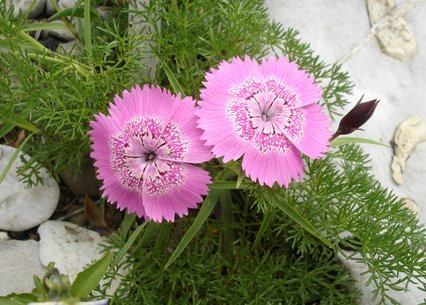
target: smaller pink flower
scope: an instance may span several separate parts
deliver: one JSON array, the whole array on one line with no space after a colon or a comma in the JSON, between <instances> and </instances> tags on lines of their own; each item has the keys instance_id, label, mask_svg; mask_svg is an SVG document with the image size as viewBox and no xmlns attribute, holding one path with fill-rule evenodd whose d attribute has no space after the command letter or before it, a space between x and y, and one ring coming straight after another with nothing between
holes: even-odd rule
<instances>
[{"instance_id":1,"label":"smaller pink flower","mask_svg":"<svg viewBox=\"0 0 426 305\"><path fill-rule=\"evenodd\" d=\"M247 56L243 59L233 58L231 63L221 62L218 68L206 74L205 88L201 92L198 126L205 131L202 136L207 145L211 145L213 153L216 157L223 157L225 163L243 157L242 166L246 174L253 180L271 187L276 182L281 186L287 186L293 178L296 182L303 174L303 164L301 153L313 158L319 158L327 151L331 134L328 128L332 122L323 112L322 107L317 104L322 94L321 90L305 72L298 69L296 62L289 63L286 57L265 59L260 64Z\"/></svg>"},{"instance_id":2,"label":"smaller pink flower","mask_svg":"<svg viewBox=\"0 0 426 305\"><path fill-rule=\"evenodd\" d=\"M103 194L110 203L116 203L118 208L125 209L149 220L160 222L164 219L173 222L176 214L181 217L188 214L188 208L197 208L197 203L203 202L202 195L207 195L209 190L207 185L211 182L208 172L195 165L212 159L212 153L200 138L202 131L196 127L195 102L190 96L183 99L157 87L150 87L146 85L142 89L137 86L128 91L124 91L122 97L116 96L115 102L109 105L109 115L100 114L95 116L95 121L89 122L93 129L89 132L93 143L91 156L95 161L95 166L98 170L98 178L103 181Z\"/></svg>"}]
</instances>

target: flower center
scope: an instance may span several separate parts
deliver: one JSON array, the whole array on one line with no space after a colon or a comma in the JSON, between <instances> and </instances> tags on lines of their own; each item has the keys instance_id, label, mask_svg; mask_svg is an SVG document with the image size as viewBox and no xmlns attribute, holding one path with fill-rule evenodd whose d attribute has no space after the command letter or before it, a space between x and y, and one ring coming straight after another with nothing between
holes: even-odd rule
<instances>
[{"instance_id":1,"label":"flower center","mask_svg":"<svg viewBox=\"0 0 426 305\"><path fill-rule=\"evenodd\" d=\"M264 92L256 94L247 101L247 109L249 113L252 127L262 133L267 134L282 134L284 129L291 123L290 118L291 112L285 100L270 92Z\"/></svg>"},{"instance_id":2,"label":"flower center","mask_svg":"<svg viewBox=\"0 0 426 305\"><path fill-rule=\"evenodd\" d=\"M240 85L231 89L231 93L235 98L229 100L226 111L230 118L234 128L234 132L243 140L250 143L261 153L272 151L278 151L285 154L291 147L291 141L299 141L303 135L304 117L304 113L301 107L299 98L292 89L287 87L278 79L273 76L266 79L261 80L249 78Z\"/></svg>"},{"instance_id":3,"label":"flower center","mask_svg":"<svg viewBox=\"0 0 426 305\"><path fill-rule=\"evenodd\" d=\"M262 112L261 117L262 120L266 122L267 122L271 119L272 115L267 114L269 113Z\"/></svg>"},{"instance_id":4,"label":"flower center","mask_svg":"<svg viewBox=\"0 0 426 305\"><path fill-rule=\"evenodd\" d=\"M155 151L150 151L152 152L146 153L144 155L145 161L147 162L155 160L156 156L157 158L157 153L156 155Z\"/></svg>"},{"instance_id":5,"label":"flower center","mask_svg":"<svg viewBox=\"0 0 426 305\"><path fill-rule=\"evenodd\" d=\"M187 151L188 147L187 140L181 135L176 127L171 123L165 125L160 119L148 117L143 118L137 117L128 121L121 132L111 138L112 154L112 166L120 178L121 183L127 188L136 191L140 192L144 191L152 195L158 195L167 192L183 182L182 171L176 162L182 159L183 154Z\"/></svg>"}]
</instances>

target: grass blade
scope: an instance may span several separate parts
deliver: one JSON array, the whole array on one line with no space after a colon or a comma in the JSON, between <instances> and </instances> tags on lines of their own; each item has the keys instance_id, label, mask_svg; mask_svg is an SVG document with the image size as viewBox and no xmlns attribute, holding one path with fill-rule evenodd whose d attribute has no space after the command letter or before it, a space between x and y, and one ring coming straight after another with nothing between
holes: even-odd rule
<instances>
[{"instance_id":1,"label":"grass blade","mask_svg":"<svg viewBox=\"0 0 426 305\"><path fill-rule=\"evenodd\" d=\"M162 66L164 71L173 89L176 94L180 93L183 95L185 95L184 91L179 83L175 77L173 73L169 67L164 61L162 64Z\"/></svg>"},{"instance_id":2,"label":"grass blade","mask_svg":"<svg viewBox=\"0 0 426 305\"><path fill-rule=\"evenodd\" d=\"M244 174L242 168L240 168L240 172L239 172L237 181L236 186L237 189L240 188L241 185L243 181L245 175Z\"/></svg>"},{"instance_id":3,"label":"grass blade","mask_svg":"<svg viewBox=\"0 0 426 305\"><path fill-rule=\"evenodd\" d=\"M145 245L158 231L160 224L153 222L149 222L140 240L138 245L135 247L135 251L134 252L136 253L142 249Z\"/></svg>"},{"instance_id":4,"label":"grass blade","mask_svg":"<svg viewBox=\"0 0 426 305\"><path fill-rule=\"evenodd\" d=\"M74 7L64 9L56 13L50 17L49 18L48 20L51 21L57 20L64 17L83 17L84 15L84 9L81 7Z\"/></svg>"},{"instance_id":5,"label":"grass blade","mask_svg":"<svg viewBox=\"0 0 426 305\"><path fill-rule=\"evenodd\" d=\"M131 227L135 221L137 216L136 215L135 213L130 213L130 214L126 211L125 215L120 227L121 231L122 234L126 237Z\"/></svg>"},{"instance_id":6,"label":"grass blade","mask_svg":"<svg viewBox=\"0 0 426 305\"><path fill-rule=\"evenodd\" d=\"M92 59L92 43L91 22L91 15L90 0L84 0L84 38L85 48L87 52L89 58Z\"/></svg>"},{"instance_id":7,"label":"grass blade","mask_svg":"<svg viewBox=\"0 0 426 305\"><path fill-rule=\"evenodd\" d=\"M233 224L233 208L232 195L230 190L225 190L220 193L220 199L223 222L224 241L225 249L228 253L231 251L234 239Z\"/></svg>"},{"instance_id":8,"label":"grass blade","mask_svg":"<svg viewBox=\"0 0 426 305\"><path fill-rule=\"evenodd\" d=\"M60 23L55 23L42 22L38 23L34 23L25 25L22 30L26 32L42 30L55 29L67 29L67 28L64 24Z\"/></svg>"},{"instance_id":9,"label":"grass blade","mask_svg":"<svg viewBox=\"0 0 426 305\"><path fill-rule=\"evenodd\" d=\"M34 134L30 134L30 135L26 137L13 154L11 158L8 162L5 169L4 170L0 176L0 184L2 183L13 164L21 151L22 151L23 148L32 136Z\"/></svg>"},{"instance_id":10,"label":"grass blade","mask_svg":"<svg viewBox=\"0 0 426 305\"><path fill-rule=\"evenodd\" d=\"M389 147L389 146L378 141L363 138L353 137L339 137L331 141L331 146L334 147L347 144L356 143L368 144L377 145L385 147Z\"/></svg>"},{"instance_id":11,"label":"grass blade","mask_svg":"<svg viewBox=\"0 0 426 305\"><path fill-rule=\"evenodd\" d=\"M26 303L19 301L12 300L12 298L5 296L0 296L0 305L25 305Z\"/></svg>"},{"instance_id":12,"label":"grass blade","mask_svg":"<svg viewBox=\"0 0 426 305\"><path fill-rule=\"evenodd\" d=\"M269 227L275 215L275 211L270 211L265 214L261 224L261 226L256 236L255 240L253 244L253 248L256 248L264 234Z\"/></svg>"},{"instance_id":13,"label":"grass blade","mask_svg":"<svg viewBox=\"0 0 426 305\"><path fill-rule=\"evenodd\" d=\"M304 218L298 210L293 205L289 204L283 200L280 200L274 196L276 200L271 200L274 205L302 227L307 231L323 242L326 245L331 248L333 248L332 244L305 218Z\"/></svg>"},{"instance_id":14,"label":"grass blade","mask_svg":"<svg viewBox=\"0 0 426 305\"><path fill-rule=\"evenodd\" d=\"M0 129L0 138L2 138L8 134L14 127L15 129L16 124L15 124L11 122L7 123L3 126L4 127Z\"/></svg>"},{"instance_id":15,"label":"grass blade","mask_svg":"<svg viewBox=\"0 0 426 305\"><path fill-rule=\"evenodd\" d=\"M13 119L9 119L5 121L7 121L16 125L16 126L31 132L35 134L39 134L40 132L40 130L34 125L33 124L22 117L18 116L14 116Z\"/></svg>"},{"instance_id":16,"label":"grass blade","mask_svg":"<svg viewBox=\"0 0 426 305\"><path fill-rule=\"evenodd\" d=\"M136 239L143 230L147 224L147 222L145 222L139 226L132 234L124 246L115 256L112 266L114 266L118 264L128 251L135 241Z\"/></svg>"},{"instance_id":17,"label":"grass blade","mask_svg":"<svg viewBox=\"0 0 426 305\"><path fill-rule=\"evenodd\" d=\"M71 287L71 293L73 297L80 298L87 296L90 293L96 288L108 269L114 256L114 254L108 251L102 258L92 264L87 268L83 271L78 274L76 278Z\"/></svg>"},{"instance_id":18,"label":"grass blade","mask_svg":"<svg viewBox=\"0 0 426 305\"><path fill-rule=\"evenodd\" d=\"M226 190L239 189L243 189L251 185L252 183L245 182L241 182L238 186L238 181L215 181L214 183L209 186L211 190Z\"/></svg>"},{"instance_id":19,"label":"grass blade","mask_svg":"<svg viewBox=\"0 0 426 305\"><path fill-rule=\"evenodd\" d=\"M25 305L31 302L37 302L37 298L34 294L28 293L11 293L11 294L4 296L0 296L0 305Z\"/></svg>"},{"instance_id":20,"label":"grass blade","mask_svg":"<svg viewBox=\"0 0 426 305\"><path fill-rule=\"evenodd\" d=\"M166 263L165 268L168 268L182 253L187 246L192 240L198 232L211 213L215 206L218 200L220 193L220 191L215 190L211 190L209 195L205 199L194 222L186 233L181 240L179 244L171 256L168 262Z\"/></svg>"}]
</instances>

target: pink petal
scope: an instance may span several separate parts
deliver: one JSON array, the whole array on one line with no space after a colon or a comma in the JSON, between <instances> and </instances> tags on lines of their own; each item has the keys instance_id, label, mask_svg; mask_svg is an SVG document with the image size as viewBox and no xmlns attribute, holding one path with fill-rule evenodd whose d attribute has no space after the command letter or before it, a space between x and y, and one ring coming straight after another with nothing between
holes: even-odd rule
<instances>
[{"instance_id":1,"label":"pink petal","mask_svg":"<svg viewBox=\"0 0 426 305\"><path fill-rule=\"evenodd\" d=\"M211 148L206 145L205 141L201 139L202 130L197 127L197 120L195 102L191 97L187 97L177 102L179 103L179 107L170 118L170 122L176 125L184 137L185 136L188 141L188 148L180 160L172 159L172 160L189 163L202 163L211 160L213 157L211 150Z\"/></svg>"},{"instance_id":2,"label":"pink petal","mask_svg":"<svg viewBox=\"0 0 426 305\"><path fill-rule=\"evenodd\" d=\"M107 178L103 182L103 191L102 195L111 203L116 203L117 207L121 210L127 209L128 213L136 213L138 217L146 217L143 202L142 193L141 193L126 189L118 179L115 175Z\"/></svg>"},{"instance_id":3,"label":"pink petal","mask_svg":"<svg viewBox=\"0 0 426 305\"><path fill-rule=\"evenodd\" d=\"M314 79L309 77L309 75L304 71L299 69L296 63L294 62L289 63L287 57L281 57L277 59L273 57L262 61L263 72L265 77L272 76L276 76L276 78L282 81L285 85L294 90L299 97L301 102L299 106L302 106L318 102L322 95L322 91L320 87L314 83Z\"/></svg>"},{"instance_id":4,"label":"pink petal","mask_svg":"<svg viewBox=\"0 0 426 305\"><path fill-rule=\"evenodd\" d=\"M293 144L304 154L312 158L318 158L323 157L328 150L329 144L329 140L333 134L329 129L332 123L328 116L323 113L323 108L316 104L311 104L301 108L305 116L305 123L303 127L303 137L298 141L293 141Z\"/></svg>"},{"instance_id":5,"label":"pink petal","mask_svg":"<svg viewBox=\"0 0 426 305\"><path fill-rule=\"evenodd\" d=\"M209 107L205 107L200 109L197 113L200 118L198 121L198 126L204 130L204 132L200 139L206 140L206 145L213 146L211 149L215 157L224 157L224 162L227 162L231 160L236 160L240 158L244 152L247 144L233 133L233 127L229 119L225 116L224 112L219 114L219 110L214 111L210 111Z\"/></svg>"},{"instance_id":6,"label":"pink petal","mask_svg":"<svg viewBox=\"0 0 426 305\"><path fill-rule=\"evenodd\" d=\"M160 223L163 219L167 221L174 221L176 214L180 217L188 214L188 208L197 208L197 204L203 201L202 195L207 195L209 190L207 185L211 183L211 179L207 171L203 170L196 166L182 163L178 164L185 173L185 178L182 184L178 186L171 191L161 195L151 195L145 192L143 194L143 202L146 215L146 218Z\"/></svg>"},{"instance_id":7,"label":"pink petal","mask_svg":"<svg viewBox=\"0 0 426 305\"><path fill-rule=\"evenodd\" d=\"M303 174L303 160L295 147L290 148L285 155L277 152L270 152L263 154L259 153L256 149L251 149L246 152L243 158L242 167L247 175L254 181L258 180L261 185L265 184L271 187L276 182L281 186L288 186L292 179L297 182Z\"/></svg>"}]
</instances>

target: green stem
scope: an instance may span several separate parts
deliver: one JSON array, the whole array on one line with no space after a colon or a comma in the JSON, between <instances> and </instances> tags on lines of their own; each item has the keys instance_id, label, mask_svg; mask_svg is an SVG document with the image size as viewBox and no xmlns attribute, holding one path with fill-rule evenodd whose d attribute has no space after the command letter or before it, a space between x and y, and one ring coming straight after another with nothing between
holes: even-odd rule
<instances>
[{"instance_id":1,"label":"green stem","mask_svg":"<svg viewBox=\"0 0 426 305\"><path fill-rule=\"evenodd\" d=\"M61 19L64 23L65 25L72 34L78 39L79 39L79 36L77 31L70 21L65 17L61 17ZM50 2L54 8L56 12L60 12L61 10L57 4L58 3L54 0L50 0Z\"/></svg>"},{"instance_id":2,"label":"green stem","mask_svg":"<svg viewBox=\"0 0 426 305\"><path fill-rule=\"evenodd\" d=\"M74 61L70 58L55 52L53 52L45 47L39 42L23 30L18 30L18 41L22 41L28 45L30 50L34 51L35 53L30 52L26 53L33 59L38 59L39 56L44 57L42 58L51 62L67 64L67 63L74 69L81 74L87 78L94 71L88 66ZM5 19L0 17L3 22ZM18 45L22 45L20 42ZM40 52L42 54L36 54ZM13 25L10 26L13 27Z\"/></svg>"},{"instance_id":3,"label":"green stem","mask_svg":"<svg viewBox=\"0 0 426 305\"><path fill-rule=\"evenodd\" d=\"M244 189L248 188L251 184L251 183L244 182L239 185L237 185L237 181L216 181L210 185L210 189L214 190L217 189L221 190Z\"/></svg>"},{"instance_id":4,"label":"green stem","mask_svg":"<svg viewBox=\"0 0 426 305\"><path fill-rule=\"evenodd\" d=\"M40 52L51 52L50 50L43 46L43 45L28 34L24 31L23 30L19 31L19 38L20 38L30 44L33 48L34 49Z\"/></svg>"},{"instance_id":5,"label":"green stem","mask_svg":"<svg viewBox=\"0 0 426 305\"><path fill-rule=\"evenodd\" d=\"M30 58L35 59L39 59L41 56L43 60L45 60L54 63L58 63L67 64L72 68L76 70L79 73L87 78L93 73L88 66L78 63L67 57L59 54L54 54L57 58L50 56L46 55L42 55L34 53L27 53ZM48 49L49 53L52 53L49 51Z\"/></svg>"},{"instance_id":6,"label":"green stem","mask_svg":"<svg viewBox=\"0 0 426 305\"><path fill-rule=\"evenodd\" d=\"M71 67L72 67L81 74L86 77L88 77L92 71L89 66L74 62L71 58L62 55L58 53L55 53L43 46L43 45L28 34L24 31L22 29L19 33L19 37L30 45L34 50L38 52L43 53L43 59L52 62L58 63L62 63L66 64L68 62ZM38 58L39 54L33 53L27 53L33 59ZM54 56L48 56L52 54Z\"/></svg>"}]
</instances>

